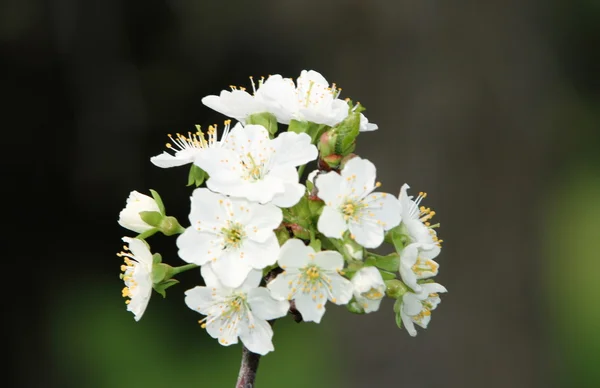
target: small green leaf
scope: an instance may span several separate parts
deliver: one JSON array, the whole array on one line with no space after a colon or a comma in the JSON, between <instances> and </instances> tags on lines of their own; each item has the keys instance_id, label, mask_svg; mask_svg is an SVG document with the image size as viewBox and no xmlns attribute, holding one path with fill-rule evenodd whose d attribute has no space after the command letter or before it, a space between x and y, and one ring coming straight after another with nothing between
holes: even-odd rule
<instances>
[{"instance_id":1,"label":"small green leaf","mask_svg":"<svg viewBox=\"0 0 600 388\"><path fill-rule=\"evenodd\" d=\"M158 212L154 211L143 211L139 213L141 219L147 224L154 227L158 227L162 221L164 217L164 215Z\"/></svg>"},{"instance_id":2,"label":"small green leaf","mask_svg":"<svg viewBox=\"0 0 600 388\"><path fill-rule=\"evenodd\" d=\"M178 283L179 283L179 281L175 279L169 279L165 281L158 284L153 285L154 290L164 297L165 299L166 295L166 294L165 290L170 287Z\"/></svg>"},{"instance_id":3,"label":"small green leaf","mask_svg":"<svg viewBox=\"0 0 600 388\"><path fill-rule=\"evenodd\" d=\"M158 284L166 280L167 275L169 271L169 267L167 264L161 263L157 263L152 265L152 278L153 284Z\"/></svg>"},{"instance_id":4,"label":"small green leaf","mask_svg":"<svg viewBox=\"0 0 600 388\"><path fill-rule=\"evenodd\" d=\"M384 281L396 279L396 275L394 273L379 269L379 271Z\"/></svg>"}]
</instances>

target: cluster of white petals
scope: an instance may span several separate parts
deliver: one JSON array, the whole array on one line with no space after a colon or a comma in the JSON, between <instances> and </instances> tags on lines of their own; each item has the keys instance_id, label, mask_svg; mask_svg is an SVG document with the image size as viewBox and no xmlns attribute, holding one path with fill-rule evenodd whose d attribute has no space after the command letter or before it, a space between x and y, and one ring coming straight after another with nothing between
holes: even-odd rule
<instances>
[{"instance_id":1,"label":"cluster of white petals","mask_svg":"<svg viewBox=\"0 0 600 388\"><path fill-rule=\"evenodd\" d=\"M271 204L263 205L243 199L235 199L200 187L193 191L191 198L191 211L189 215L190 226L177 239L178 254L184 261L202 266L209 265L222 283L229 287L237 287L242 284L252 269L262 269L276 262L280 248L274 230L282 222L282 214L279 208Z\"/></svg>"},{"instance_id":2,"label":"cluster of white petals","mask_svg":"<svg viewBox=\"0 0 600 388\"><path fill-rule=\"evenodd\" d=\"M401 220L401 211L400 204L395 196L385 193L372 193L380 184L376 183L376 167L369 161L356 156L347 162L341 173L331 172L315 176L315 185L318 190L317 195L326 203L318 222L318 230L326 236L340 239L346 231L350 230L350 236L358 243L366 248L378 248L384 240L384 232L398 225Z\"/></svg>"},{"instance_id":3,"label":"cluster of white petals","mask_svg":"<svg viewBox=\"0 0 600 388\"><path fill-rule=\"evenodd\" d=\"M124 264L120 267L123 273L121 277L125 284L122 293L123 297L130 298L126 302L128 311L132 312L136 321L140 320L146 309L150 299L153 285L152 278L152 268L153 262L152 255L149 249L142 240L126 237L121 238L129 247L125 246L123 251L116 255L124 258Z\"/></svg>"},{"instance_id":4,"label":"cluster of white petals","mask_svg":"<svg viewBox=\"0 0 600 388\"><path fill-rule=\"evenodd\" d=\"M290 132L283 133L274 139L270 139L268 131L262 126L258 125L235 126L221 147L210 149L200 154L195 161L196 165L208 173L210 177L206 183L208 188L216 192L261 203L271 203L280 207L289 207L294 205L298 202L305 191L304 185L300 184L296 167L307 163L316 159L318 153L317 149L311 142L310 135Z\"/></svg>"},{"instance_id":5,"label":"cluster of white petals","mask_svg":"<svg viewBox=\"0 0 600 388\"><path fill-rule=\"evenodd\" d=\"M278 74L269 76L266 80L259 82L258 88L253 84L253 95L242 88L229 91L224 90L218 95L205 96L202 100L203 104L216 111L244 123L249 115L266 112L273 114L279 123L288 124L293 120L304 121L331 126L335 126L347 117L349 113L349 107L347 102L339 98L340 90L335 84L331 85L321 74L313 70L302 70L295 83L291 78L285 78ZM361 113L360 131L372 131L378 129L377 125L369 122L365 116Z\"/></svg>"},{"instance_id":6,"label":"cluster of white petals","mask_svg":"<svg viewBox=\"0 0 600 388\"><path fill-rule=\"evenodd\" d=\"M421 291L417 293L408 292L403 295L403 302L401 310L401 315L402 321L406 329L411 336L416 337L417 333L414 324L426 329L431 319L431 313L437 306L441 300L438 294L447 292L445 287L436 283L426 283L421 285Z\"/></svg>"},{"instance_id":7,"label":"cluster of white petals","mask_svg":"<svg viewBox=\"0 0 600 388\"><path fill-rule=\"evenodd\" d=\"M121 226L129 230L139 233L145 232L153 228L153 227L142 220L139 212L150 211L160 212L159 206L153 198L134 190L130 194L126 201L126 207L120 212L118 222Z\"/></svg>"},{"instance_id":8,"label":"cluster of white petals","mask_svg":"<svg viewBox=\"0 0 600 388\"><path fill-rule=\"evenodd\" d=\"M185 292L185 302L188 307L206 316L206 318L200 321L211 337L218 339L220 344L226 346L238 343L238 337L251 352L263 355L274 349L272 342L273 332L268 320L279 318L287 314L290 302L273 299L267 289L259 286L262 277L261 271L253 270L249 273L244 282L237 287L228 287L222 284L210 266L203 266L200 270L206 286L198 286Z\"/></svg>"}]
</instances>

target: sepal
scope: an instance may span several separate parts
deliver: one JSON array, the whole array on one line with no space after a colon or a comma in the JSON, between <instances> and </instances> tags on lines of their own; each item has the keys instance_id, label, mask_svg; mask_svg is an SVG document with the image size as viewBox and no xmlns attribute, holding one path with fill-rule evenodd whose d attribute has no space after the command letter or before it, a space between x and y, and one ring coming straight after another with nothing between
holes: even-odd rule
<instances>
[{"instance_id":1,"label":"sepal","mask_svg":"<svg viewBox=\"0 0 600 388\"><path fill-rule=\"evenodd\" d=\"M266 128L272 138L278 130L278 126L277 119L272 113L266 112L257 113L250 115L246 118L246 124L260 125Z\"/></svg>"},{"instance_id":2,"label":"sepal","mask_svg":"<svg viewBox=\"0 0 600 388\"><path fill-rule=\"evenodd\" d=\"M192 162L188 176L188 181L187 186L190 186L194 185L198 188L204 182L207 177L208 174L202 169L193 163Z\"/></svg>"}]
</instances>

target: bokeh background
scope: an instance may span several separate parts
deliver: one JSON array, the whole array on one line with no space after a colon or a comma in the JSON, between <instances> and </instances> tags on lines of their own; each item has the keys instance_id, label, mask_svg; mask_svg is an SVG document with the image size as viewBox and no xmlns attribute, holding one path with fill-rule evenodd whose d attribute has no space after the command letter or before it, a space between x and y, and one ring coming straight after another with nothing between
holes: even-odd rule
<instances>
[{"instance_id":1,"label":"bokeh background","mask_svg":"<svg viewBox=\"0 0 600 388\"><path fill-rule=\"evenodd\" d=\"M321 324L297 324L288 317L275 326L275 351L262 359L257 380L258 387L600 387L599 221L600 213L600 2L594 0L491 0L485 1L390 0L204 1L182 0L3 0L0 4L0 52L3 96L4 162L4 225L5 231L3 327L5 365L4 380L14 387L108 388L135 387L232 387L236 381L241 347L221 347L197 326L198 315L184 306L182 292L200 282L197 272L183 274L164 300L155 294L143 319L136 323L122 301L119 273L122 230L116 221L130 191L155 189L163 196L168 212L185 222L189 205L186 168L165 170L154 167L148 158L163 151L167 133L186 132L198 124L220 123L225 118L201 105L201 98L232 85L249 85L248 78L276 73L296 78L302 69L314 69L343 88L342 97L351 97L367 107L366 115L381 129L360 136L357 153L375 162L384 189L394 193L406 181L414 191L428 191L427 205L435 208L444 242L437 280L449 288L428 329L413 339L395 326L391 303L384 303L379 313L362 316L349 314L343 307L331 307ZM179 265L173 239L157 236L151 244L170 264Z\"/></svg>"}]
</instances>

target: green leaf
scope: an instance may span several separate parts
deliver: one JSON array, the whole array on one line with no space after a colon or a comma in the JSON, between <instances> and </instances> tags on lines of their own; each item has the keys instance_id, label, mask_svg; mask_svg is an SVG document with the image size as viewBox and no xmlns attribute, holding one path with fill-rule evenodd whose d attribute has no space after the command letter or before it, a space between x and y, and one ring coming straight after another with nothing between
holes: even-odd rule
<instances>
[{"instance_id":1,"label":"green leaf","mask_svg":"<svg viewBox=\"0 0 600 388\"><path fill-rule=\"evenodd\" d=\"M272 113L266 112L256 113L251 115L246 118L246 124L250 124L261 125L266 128L271 135L275 135L278 130L278 125L276 117Z\"/></svg>"},{"instance_id":2,"label":"green leaf","mask_svg":"<svg viewBox=\"0 0 600 388\"><path fill-rule=\"evenodd\" d=\"M206 178L208 174L203 170L199 167L192 163L190 169L188 176L188 181L187 186L191 186L194 185L197 187L201 185L204 181Z\"/></svg>"},{"instance_id":3,"label":"green leaf","mask_svg":"<svg viewBox=\"0 0 600 388\"><path fill-rule=\"evenodd\" d=\"M162 215L166 215L166 212L165 207L162 200L160 196L155 190L151 189L150 190L152 196L155 201L156 202L160 212Z\"/></svg>"},{"instance_id":4,"label":"green leaf","mask_svg":"<svg viewBox=\"0 0 600 388\"><path fill-rule=\"evenodd\" d=\"M352 112L336 127L337 137L335 148L335 153L339 155L345 156L353 152L355 148L355 142L356 138L359 134L360 126L360 114L356 112Z\"/></svg>"},{"instance_id":5,"label":"green leaf","mask_svg":"<svg viewBox=\"0 0 600 388\"><path fill-rule=\"evenodd\" d=\"M370 253L369 252L366 263L370 263L372 265L384 270L392 272L397 272L399 269L400 257L397 253L393 253L386 256L382 256Z\"/></svg>"},{"instance_id":6,"label":"green leaf","mask_svg":"<svg viewBox=\"0 0 600 388\"><path fill-rule=\"evenodd\" d=\"M310 123L305 121L291 120L288 126L288 132L302 133L306 133L310 127Z\"/></svg>"},{"instance_id":7,"label":"green leaf","mask_svg":"<svg viewBox=\"0 0 600 388\"><path fill-rule=\"evenodd\" d=\"M384 281L388 280L392 280L396 279L396 275L394 273L380 269L379 270L379 271Z\"/></svg>"}]
</instances>

